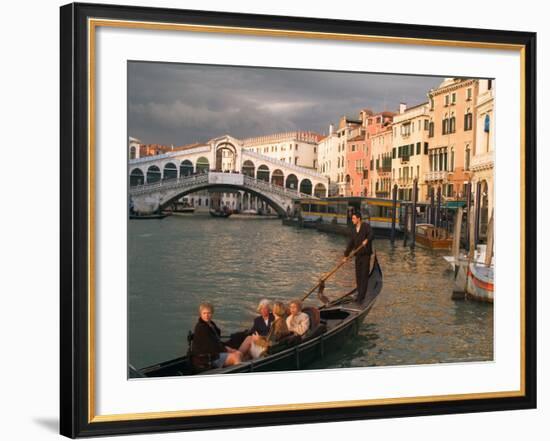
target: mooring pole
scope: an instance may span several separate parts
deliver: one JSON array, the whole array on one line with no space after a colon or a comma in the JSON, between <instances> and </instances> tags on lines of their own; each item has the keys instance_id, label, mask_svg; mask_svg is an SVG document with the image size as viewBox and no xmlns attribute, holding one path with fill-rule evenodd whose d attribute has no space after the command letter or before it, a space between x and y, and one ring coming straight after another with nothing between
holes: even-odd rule
<instances>
[{"instance_id":1,"label":"mooring pole","mask_svg":"<svg viewBox=\"0 0 550 441\"><path fill-rule=\"evenodd\" d=\"M392 214L391 235L391 242L392 246L394 244L395 236L395 227L397 214L396 209L397 211L397 187L396 183L393 187L392 192Z\"/></svg>"},{"instance_id":2,"label":"mooring pole","mask_svg":"<svg viewBox=\"0 0 550 441\"><path fill-rule=\"evenodd\" d=\"M404 207L404 239L403 246L406 246L407 244L408 226L409 220L409 216L408 211L409 213L409 204L405 204Z\"/></svg>"},{"instance_id":3,"label":"mooring pole","mask_svg":"<svg viewBox=\"0 0 550 441\"><path fill-rule=\"evenodd\" d=\"M475 234L475 244L479 243L479 237L480 233L479 229L480 225L480 213L481 191L481 181L480 181L476 183L475 205L475 226L474 230Z\"/></svg>"},{"instance_id":4,"label":"mooring pole","mask_svg":"<svg viewBox=\"0 0 550 441\"><path fill-rule=\"evenodd\" d=\"M411 240L411 248L414 249L415 247L416 225L417 213L416 207L417 208L418 189L418 185L417 179L414 179L413 183L412 206L412 211Z\"/></svg>"},{"instance_id":5,"label":"mooring pole","mask_svg":"<svg viewBox=\"0 0 550 441\"><path fill-rule=\"evenodd\" d=\"M441 221L441 202L442 196L441 191L441 187L438 187L437 192L437 202L435 214L435 220L434 225L439 228Z\"/></svg>"},{"instance_id":6,"label":"mooring pole","mask_svg":"<svg viewBox=\"0 0 550 441\"><path fill-rule=\"evenodd\" d=\"M432 223L430 224L435 225L435 198L434 189L432 186L430 189L430 214L429 223Z\"/></svg>"},{"instance_id":7,"label":"mooring pole","mask_svg":"<svg viewBox=\"0 0 550 441\"><path fill-rule=\"evenodd\" d=\"M471 208L472 193L471 195L472 186L470 180L466 185L466 222L468 226L465 230L465 236L466 248L469 253L470 249L470 229L469 227Z\"/></svg>"}]
</instances>

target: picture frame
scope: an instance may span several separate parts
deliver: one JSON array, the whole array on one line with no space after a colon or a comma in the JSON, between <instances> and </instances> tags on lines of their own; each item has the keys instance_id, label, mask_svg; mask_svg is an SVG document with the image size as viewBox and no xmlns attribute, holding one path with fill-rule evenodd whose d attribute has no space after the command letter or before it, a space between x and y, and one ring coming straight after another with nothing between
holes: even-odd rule
<instances>
[{"instance_id":1,"label":"picture frame","mask_svg":"<svg viewBox=\"0 0 550 441\"><path fill-rule=\"evenodd\" d=\"M203 11L72 3L60 8L60 233L60 434L71 438L91 436L304 423L535 408L536 404L536 190L536 34L527 32L370 22ZM108 179L97 166L96 142L99 128L96 124L97 95L96 60L101 47L96 46L96 31L103 27L117 27L152 32L197 32L247 37L312 39L322 42L352 42L358 44L435 47L442 51L458 48L505 51L519 55L520 69L517 90L520 96L519 145L520 167L519 198L510 204L520 215L519 247L520 251L519 325L517 337L520 344L519 389L494 392L392 397L373 399L354 399L337 401L248 406L217 409L169 409L139 413L122 411L114 414L97 413L97 344L96 325L104 318L97 315L96 278L98 240L96 218L100 195L97 191L100 180Z\"/></svg>"}]
</instances>

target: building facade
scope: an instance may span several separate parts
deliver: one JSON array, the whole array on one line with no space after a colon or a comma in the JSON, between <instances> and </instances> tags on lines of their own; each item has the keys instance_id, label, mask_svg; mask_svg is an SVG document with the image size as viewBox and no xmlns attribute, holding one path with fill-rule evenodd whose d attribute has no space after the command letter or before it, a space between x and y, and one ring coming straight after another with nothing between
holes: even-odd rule
<instances>
[{"instance_id":1,"label":"building facade","mask_svg":"<svg viewBox=\"0 0 550 441\"><path fill-rule=\"evenodd\" d=\"M473 79L447 78L436 89L432 89L428 94L430 110L430 120L428 128L429 138L429 169L425 174L424 180L426 181L428 191L436 192L440 189L444 200L464 199L466 184L472 179L471 160L474 150L476 127L476 120L474 116L478 91L478 80Z\"/></svg>"},{"instance_id":2,"label":"building facade","mask_svg":"<svg viewBox=\"0 0 550 441\"><path fill-rule=\"evenodd\" d=\"M406 104L401 104L399 114L394 117L392 129L393 139L391 169L392 167L392 180L398 187L398 199L409 201L412 200L413 194L414 180L417 180L418 190L417 200L421 202L428 201L428 186L424 178L426 173L429 169L429 107L428 103L423 103L407 109Z\"/></svg>"},{"instance_id":3,"label":"building facade","mask_svg":"<svg viewBox=\"0 0 550 441\"><path fill-rule=\"evenodd\" d=\"M318 144L322 137L320 134L308 131L294 131L249 138L243 140L243 148L296 166L318 170Z\"/></svg>"},{"instance_id":4,"label":"building facade","mask_svg":"<svg viewBox=\"0 0 550 441\"><path fill-rule=\"evenodd\" d=\"M484 79L479 81L478 95L476 101L475 114L476 118L475 141L470 167L472 174L472 180L474 196L476 198L476 192L480 190L480 235L484 236L486 232L486 228L494 207L494 153L495 149L494 114L494 89L493 80Z\"/></svg>"},{"instance_id":5,"label":"building facade","mask_svg":"<svg viewBox=\"0 0 550 441\"><path fill-rule=\"evenodd\" d=\"M370 197L382 198L386 199L392 197L391 189L393 184L392 171L393 125L389 125L370 137L371 158L369 162L370 177L369 194Z\"/></svg>"}]
</instances>

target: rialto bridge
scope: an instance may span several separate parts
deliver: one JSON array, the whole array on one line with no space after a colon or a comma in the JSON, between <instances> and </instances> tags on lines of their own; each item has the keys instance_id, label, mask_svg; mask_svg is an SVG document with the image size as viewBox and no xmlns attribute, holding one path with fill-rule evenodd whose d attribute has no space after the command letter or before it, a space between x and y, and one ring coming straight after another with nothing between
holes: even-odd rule
<instances>
[{"instance_id":1,"label":"rialto bridge","mask_svg":"<svg viewBox=\"0 0 550 441\"><path fill-rule=\"evenodd\" d=\"M306 197L326 197L328 187L328 179L315 171L307 168L301 167L245 149L240 140L227 135L222 137L212 139L207 144L155 156L150 156L130 160L128 166L131 202L135 210L141 213L152 212L186 195L206 190L215 191L243 191L264 201L282 215L291 207L294 199Z\"/></svg>"}]
</instances>

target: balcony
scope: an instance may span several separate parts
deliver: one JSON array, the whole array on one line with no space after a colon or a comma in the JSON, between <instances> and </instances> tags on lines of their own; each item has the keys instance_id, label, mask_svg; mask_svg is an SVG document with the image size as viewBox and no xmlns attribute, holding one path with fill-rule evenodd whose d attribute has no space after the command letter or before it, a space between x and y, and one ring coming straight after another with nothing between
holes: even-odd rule
<instances>
[{"instance_id":1,"label":"balcony","mask_svg":"<svg viewBox=\"0 0 550 441\"><path fill-rule=\"evenodd\" d=\"M449 171L432 171L424 174L424 181L428 182L431 181L438 181L443 180L443 181L447 180Z\"/></svg>"},{"instance_id":2,"label":"balcony","mask_svg":"<svg viewBox=\"0 0 550 441\"><path fill-rule=\"evenodd\" d=\"M472 157L470 166L470 170L475 172L483 170L492 169L494 166L494 152L490 151L482 154L477 154Z\"/></svg>"}]
</instances>

